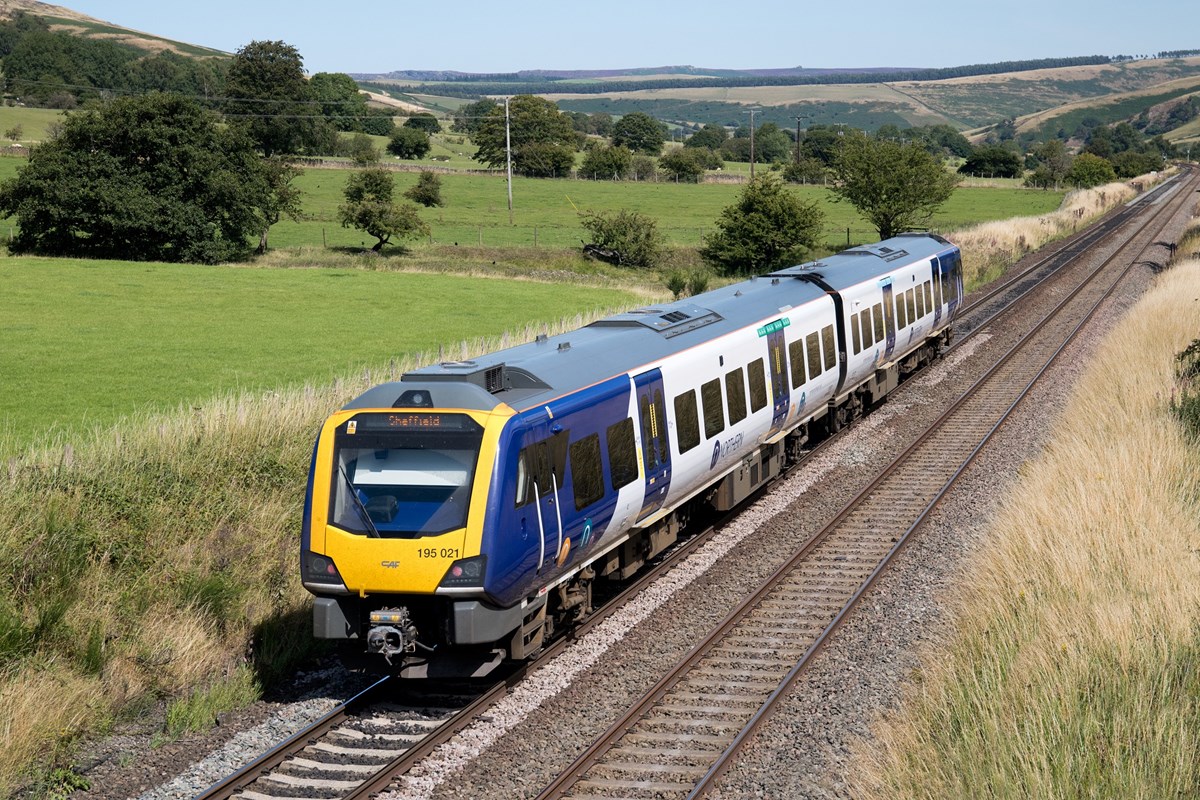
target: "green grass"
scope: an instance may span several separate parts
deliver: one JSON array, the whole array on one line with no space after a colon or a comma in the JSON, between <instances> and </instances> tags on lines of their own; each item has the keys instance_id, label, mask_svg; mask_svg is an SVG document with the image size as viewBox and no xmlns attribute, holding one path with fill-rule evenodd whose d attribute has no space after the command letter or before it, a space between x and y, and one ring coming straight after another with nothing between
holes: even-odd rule
<instances>
[{"instance_id":1,"label":"green grass","mask_svg":"<svg viewBox=\"0 0 1200 800\"><path fill-rule=\"evenodd\" d=\"M581 312L631 304L632 295L611 289L353 269L279 269L150 264L14 257L0 260L0 340L0 384L21 389L0 395L0 439L8 438L10 449L50 433L111 424L121 417L205 399L216 393L325 382L401 355L521 328L531 319L554 321Z\"/></svg>"},{"instance_id":2,"label":"green grass","mask_svg":"<svg viewBox=\"0 0 1200 800\"><path fill-rule=\"evenodd\" d=\"M62 122L62 112L57 110L19 106L2 106L0 110L0 135L18 124L23 130L22 136L16 141L22 144L27 145L41 141L47 138L49 127ZM0 146L6 147L13 142L6 138L0 141ZM16 159L0 158L0 163L12 161L24 162ZM0 178L8 176L6 172L0 172Z\"/></svg>"}]
</instances>

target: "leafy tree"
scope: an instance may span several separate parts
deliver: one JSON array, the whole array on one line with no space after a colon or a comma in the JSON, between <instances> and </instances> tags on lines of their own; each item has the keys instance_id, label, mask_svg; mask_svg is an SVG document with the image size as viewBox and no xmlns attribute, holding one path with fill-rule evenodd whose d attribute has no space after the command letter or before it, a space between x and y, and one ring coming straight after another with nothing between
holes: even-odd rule
<instances>
[{"instance_id":1,"label":"leafy tree","mask_svg":"<svg viewBox=\"0 0 1200 800\"><path fill-rule=\"evenodd\" d=\"M614 121L610 113L604 112L595 112L589 116L589 128L586 132L597 136L608 137L612 136L614 127Z\"/></svg>"},{"instance_id":2,"label":"leafy tree","mask_svg":"<svg viewBox=\"0 0 1200 800\"><path fill-rule=\"evenodd\" d=\"M245 254L249 237L262 234L269 181L252 142L238 132L219 126L216 117L192 100L169 94L122 97L97 109L72 114L64 120L60 134L35 148L26 167L16 177L0 185L0 214L17 216L19 232L10 245L14 251L50 255L141 260L220 262Z\"/></svg>"},{"instance_id":3,"label":"leafy tree","mask_svg":"<svg viewBox=\"0 0 1200 800\"><path fill-rule=\"evenodd\" d=\"M801 143L801 149L802 157L810 157L819 160L827 166L832 166L836 159L846 136L855 133L850 129L840 126L833 127L823 126L812 126L804 133Z\"/></svg>"},{"instance_id":4,"label":"leafy tree","mask_svg":"<svg viewBox=\"0 0 1200 800\"><path fill-rule=\"evenodd\" d=\"M1009 178L1018 177L1022 172L1021 157L1016 153L1003 145L984 145L975 150L958 169L958 173L981 177L996 177Z\"/></svg>"},{"instance_id":5,"label":"leafy tree","mask_svg":"<svg viewBox=\"0 0 1200 800\"><path fill-rule=\"evenodd\" d=\"M634 112L623 116L614 124L612 133L613 145L624 146L632 151L654 156L659 155L665 142L667 134L666 126L652 117L642 112Z\"/></svg>"},{"instance_id":6,"label":"leafy tree","mask_svg":"<svg viewBox=\"0 0 1200 800\"><path fill-rule=\"evenodd\" d=\"M439 207L445 205L441 196L441 178L435 173L423 169L418 175L417 182L404 192L404 196L425 207Z\"/></svg>"},{"instance_id":7,"label":"leafy tree","mask_svg":"<svg viewBox=\"0 0 1200 800\"><path fill-rule=\"evenodd\" d=\"M489 98L485 98L462 106L454 113L450 131L473 135L479 128L484 118L500 106L495 101Z\"/></svg>"},{"instance_id":8,"label":"leafy tree","mask_svg":"<svg viewBox=\"0 0 1200 800\"><path fill-rule=\"evenodd\" d=\"M1111 159L1114 170L1118 178L1130 178L1156 171L1161 170L1165 164L1161 155L1157 153L1150 153L1126 151L1117 154Z\"/></svg>"},{"instance_id":9,"label":"leafy tree","mask_svg":"<svg viewBox=\"0 0 1200 800\"><path fill-rule=\"evenodd\" d=\"M1112 163L1106 159L1089 152L1083 152L1075 158L1066 177L1069 184L1079 188L1089 188L1116 180L1116 175Z\"/></svg>"},{"instance_id":10,"label":"leafy tree","mask_svg":"<svg viewBox=\"0 0 1200 800\"><path fill-rule=\"evenodd\" d=\"M933 214L952 194L956 181L943 167L942 163L917 143L902 144L859 136L847 136L832 170L837 182L831 188L838 200L849 202L875 226L882 240L904 231L926 225Z\"/></svg>"},{"instance_id":11,"label":"leafy tree","mask_svg":"<svg viewBox=\"0 0 1200 800\"><path fill-rule=\"evenodd\" d=\"M361 167L376 165L380 160L380 154L373 141L368 135L360 132L351 136L345 147L345 151L355 165Z\"/></svg>"},{"instance_id":12,"label":"leafy tree","mask_svg":"<svg viewBox=\"0 0 1200 800\"><path fill-rule=\"evenodd\" d=\"M823 182L826 175L825 165L818 159L809 157L789 164L783 168L782 175L784 180L791 183L808 184L814 184Z\"/></svg>"},{"instance_id":13,"label":"leafy tree","mask_svg":"<svg viewBox=\"0 0 1200 800\"><path fill-rule=\"evenodd\" d=\"M225 113L232 125L246 132L266 155L324 151L333 144L332 127L323 119L315 118L316 96L305 75L301 56L296 48L281 41L253 41L237 51L230 63L226 83Z\"/></svg>"},{"instance_id":14,"label":"leafy tree","mask_svg":"<svg viewBox=\"0 0 1200 800\"><path fill-rule=\"evenodd\" d=\"M659 159L658 167L678 182L697 182L709 166L711 159L715 157L712 151L704 148L675 148Z\"/></svg>"},{"instance_id":15,"label":"leafy tree","mask_svg":"<svg viewBox=\"0 0 1200 800\"><path fill-rule=\"evenodd\" d=\"M16 124L5 130L4 137L15 143L22 138L24 134L24 130L22 124Z\"/></svg>"},{"instance_id":16,"label":"leafy tree","mask_svg":"<svg viewBox=\"0 0 1200 800\"><path fill-rule=\"evenodd\" d=\"M302 191L292 183L303 171L282 157L275 156L263 160L261 174L264 190L260 196L259 205L262 226L257 253L262 254L268 250L268 230L284 216L298 222L302 213L301 202Z\"/></svg>"},{"instance_id":17,"label":"leafy tree","mask_svg":"<svg viewBox=\"0 0 1200 800\"><path fill-rule=\"evenodd\" d=\"M420 129L402 126L395 129L387 146L388 152L402 159L421 159L431 151L431 144L429 135Z\"/></svg>"},{"instance_id":18,"label":"leafy tree","mask_svg":"<svg viewBox=\"0 0 1200 800\"><path fill-rule=\"evenodd\" d=\"M371 250L378 252L394 238L408 238L428 234L428 227L420 217L415 206L408 203L397 204L394 200L394 178L390 172L381 168L370 168L351 175L344 190L345 203L338 208L338 215L342 226L362 230L378 240Z\"/></svg>"},{"instance_id":19,"label":"leafy tree","mask_svg":"<svg viewBox=\"0 0 1200 800\"><path fill-rule=\"evenodd\" d=\"M439 121L432 113L424 112L420 112L408 118L403 127L416 129L424 132L428 134L438 133L441 129Z\"/></svg>"},{"instance_id":20,"label":"leafy tree","mask_svg":"<svg viewBox=\"0 0 1200 800\"><path fill-rule=\"evenodd\" d=\"M760 126L756 132L754 140L755 160L760 163L776 163L785 161L793 157L794 153L793 142L786 132L773 122L767 122Z\"/></svg>"},{"instance_id":21,"label":"leafy tree","mask_svg":"<svg viewBox=\"0 0 1200 800\"><path fill-rule=\"evenodd\" d=\"M700 255L727 275L750 274L801 261L803 255L814 246L823 226L825 217L817 201L803 202L781 183L777 176L767 173L756 178L748 184L733 204L725 208L716 223L717 230L706 236Z\"/></svg>"},{"instance_id":22,"label":"leafy tree","mask_svg":"<svg viewBox=\"0 0 1200 800\"><path fill-rule=\"evenodd\" d=\"M1058 189L1064 179L1071 165L1071 157L1063 141L1055 138L1047 140L1033 151L1039 162L1035 175L1044 176L1045 183L1035 182L1031 185L1046 187L1051 185Z\"/></svg>"},{"instance_id":23,"label":"leafy tree","mask_svg":"<svg viewBox=\"0 0 1200 800\"><path fill-rule=\"evenodd\" d=\"M641 267L652 267L660 261L666 245L655 221L637 212L622 209L614 212L581 212L581 224L591 235L594 243L617 252L619 264Z\"/></svg>"},{"instance_id":24,"label":"leafy tree","mask_svg":"<svg viewBox=\"0 0 1200 800\"><path fill-rule=\"evenodd\" d=\"M1112 131L1104 125L1099 125L1091 130L1088 134L1083 152L1097 156L1103 159L1111 157L1115 151L1112 136Z\"/></svg>"},{"instance_id":25,"label":"leafy tree","mask_svg":"<svg viewBox=\"0 0 1200 800\"><path fill-rule=\"evenodd\" d=\"M567 175L574 165L574 154L576 150L576 134L569 118L562 114L551 100L532 95L516 95L509 100L509 110L513 168L516 173L532 177L555 177ZM488 114L472 137L478 148L474 159L493 168L505 167L506 161L505 112L499 105Z\"/></svg>"},{"instance_id":26,"label":"leafy tree","mask_svg":"<svg viewBox=\"0 0 1200 800\"><path fill-rule=\"evenodd\" d=\"M600 145L587 150L579 171L581 177L594 180L622 180L628 177L632 168L633 155L627 147Z\"/></svg>"},{"instance_id":27,"label":"leafy tree","mask_svg":"<svg viewBox=\"0 0 1200 800\"><path fill-rule=\"evenodd\" d=\"M692 148L697 147L707 148L714 151L720 149L728 137L728 132L722 125L706 124L703 128L685 140L684 147Z\"/></svg>"},{"instance_id":28,"label":"leafy tree","mask_svg":"<svg viewBox=\"0 0 1200 800\"><path fill-rule=\"evenodd\" d=\"M364 121L373 114L367 104L367 97L361 93L357 84L352 77L344 73L329 73L323 72L314 74L308 81L312 95L319 105L320 112L332 126L341 131L352 132L356 131L364 132Z\"/></svg>"}]
</instances>

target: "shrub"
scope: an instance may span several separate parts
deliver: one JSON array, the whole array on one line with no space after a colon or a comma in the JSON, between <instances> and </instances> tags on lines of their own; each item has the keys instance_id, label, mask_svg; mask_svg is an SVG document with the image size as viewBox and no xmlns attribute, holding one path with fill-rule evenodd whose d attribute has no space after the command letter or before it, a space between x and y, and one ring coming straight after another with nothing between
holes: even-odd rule
<instances>
[{"instance_id":1,"label":"shrub","mask_svg":"<svg viewBox=\"0 0 1200 800\"><path fill-rule=\"evenodd\" d=\"M641 267L652 267L661 259L665 245L664 239L655 221L636 212L621 209L616 212L581 212L581 224L591 235L594 243L617 252L620 264Z\"/></svg>"},{"instance_id":2,"label":"shrub","mask_svg":"<svg viewBox=\"0 0 1200 800\"><path fill-rule=\"evenodd\" d=\"M404 196L425 207L443 206L444 202L441 196L441 178L433 172L422 170L418 176L417 183L404 192Z\"/></svg>"}]
</instances>

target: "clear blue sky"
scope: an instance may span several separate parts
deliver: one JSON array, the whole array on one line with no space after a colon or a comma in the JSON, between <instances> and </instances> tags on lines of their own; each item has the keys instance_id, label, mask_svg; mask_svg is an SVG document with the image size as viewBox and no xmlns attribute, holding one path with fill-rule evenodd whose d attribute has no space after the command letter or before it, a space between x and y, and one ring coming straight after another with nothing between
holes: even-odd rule
<instances>
[{"instance_id":1,"label":"clear blue sky","mask_svg":"<svg viewBox=\"0 0 1200 800\"><path fill-rule=\"evenodd\" d=\"M282 40L300 50L307 72L386 72L399 69L444 69L502 73L524 69L604 69L686 64L722 68L945 66L1052 57L1153 53L1165 50L1200 49L1200 3L1195 0L1084 0L1053 0L979 3L968 0L849 0L815 3L796 0L691 0L684 2L637 0L503 2L499 0L359 0L355 2L314 2L310 0L206 0L194 3L145 0L69 0L60 5L109 22L174 39L231 52L253 40Z\"/></svg>"}]
</instances>

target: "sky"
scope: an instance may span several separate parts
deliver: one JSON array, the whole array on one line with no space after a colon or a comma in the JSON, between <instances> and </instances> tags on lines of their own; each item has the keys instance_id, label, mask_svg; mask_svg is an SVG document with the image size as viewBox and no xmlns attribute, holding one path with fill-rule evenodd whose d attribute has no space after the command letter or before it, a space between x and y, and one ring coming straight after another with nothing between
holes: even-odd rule
<instances>
[{"instance_id":1,"label":"sky","mask_svg":"<svg viewBox=\"0 0 1200 800\"><path fill-rule=\"evenodd\" d=\"M410 68L503 73L528 69L611 69L684 64L711 68L856 67L944 67L1014 60L1095 55L1149 55L1160 51L1200 49L1200 3L1195 0L1085 0L1023 0L980 3L975 0L856 0L816 3L799 0L693 0L669 3L658 0L549 1L457 0L445 4L426 0L364 0L342 3L307 0L206 0L202 3L149 0L70 0L57 4L121 26L231 53L253 40L282 40L298 49L308 72L382 73Z\"/></svg>"}]
</instances>

